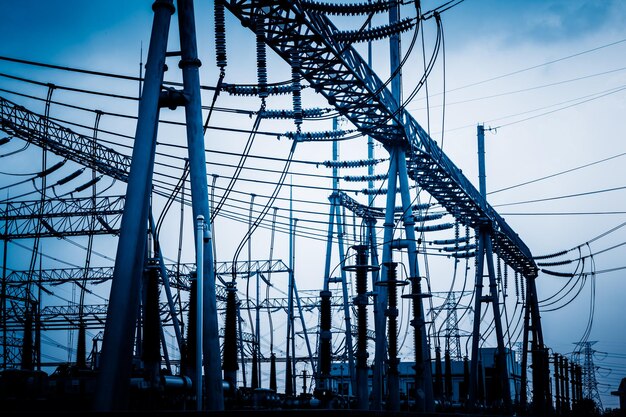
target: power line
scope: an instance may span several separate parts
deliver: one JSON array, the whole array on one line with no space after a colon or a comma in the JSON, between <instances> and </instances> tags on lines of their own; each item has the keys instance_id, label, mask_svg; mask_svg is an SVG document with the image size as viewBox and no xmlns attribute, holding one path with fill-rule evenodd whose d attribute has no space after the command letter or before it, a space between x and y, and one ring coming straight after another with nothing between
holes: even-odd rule
<instances>
[{"instance_id":1,"label":"power line","mask_svg":"<svg viewBox=\"0 0 626 417\"><path fill-rule=\"evenodd\" d=\"M601 163L624 156L626 152L623 152L618 154L611 156L585 164L572 168L552 174L507 187L488 192L488 196L489 195L523 186L537 182L556 177L564 174L572 172Z\"/></svg>"},{"instance_id":2,"label":"power line","mask_svg":"<svg viewBox=\"0 0 626 417\"><path fill-rule=\"evenodd\" d=\"M510 203L494 204L493 207L502 207L514 205L528 204L533 203L549 201L590 195L608 192L618 191L626 189L626 186L619 186L621 187L616 187L599 190L596 190L579 193L572 194L553 197L549 197L538 199L521 201Z\"/></svg>"},{"instance_id":3,"label":"power line","mask_svg":"<svg viewBox=\"0 0 626 417\"><path fill-rule=\"evenodd\" d=\"M588 215L622 215L626 214L626 211L603 211L601 212L501 212L500 214L503 216L565 216Z\"/></svg>"},{"instance_id":4,"label":"power line","mask_svg":"<svg viewBox=\"0 0 626 417\"><path fill-rule=\"evenodd\" d=\"M626 42L626 38L624 38L613 42L579 52L532 66L493 77L451 89L447 89L447 93L452 92L483 84L529 71L560 62L577 57ZM434 95L444 94L442 93L438 93Z\"/></svg>"},{"instance_id":5,"label":"power line","mask_svg":"<svg viewBox=\"0 0 626 417\"><path fill-rule=\"evenodd\" d=\"M583 76L554 82L531 87L494 94L486 96L482 96L458 101L451 102L442 105L432 106L433 107L443 107L453 105L463 104L495 98L526 92L542 89L588 79L604 75L612 74L618 72L626 70L626 67L619 68ZM423 110L423 108L414 108L413 110Z\"/></svg>"}]
</instances>

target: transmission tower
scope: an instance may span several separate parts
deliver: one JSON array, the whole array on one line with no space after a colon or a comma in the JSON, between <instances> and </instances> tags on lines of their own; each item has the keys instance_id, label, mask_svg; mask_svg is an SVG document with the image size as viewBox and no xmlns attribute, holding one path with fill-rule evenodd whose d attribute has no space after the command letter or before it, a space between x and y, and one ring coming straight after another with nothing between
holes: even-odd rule
<instances>
[{"instance_id":1,"label":"transmission tower","mask_svg":"<svg viewBox=\"0 0 626 417\"><path fill-rule=\"evenodd\" d=\"M444 322L445 328L446 349L449 353L450 357L460 360L462 357L462 353L461 349L457 310L458 305L455 293L451 291L449 296L446 300L442 308L448 311Z\"/></svg>"},{"instance_id":2,"label":"transmission tower","mask_svg":"<svg viewBox=\"0 0 626 417\"><path fill-rule=\"evenodd\" d=\"M598 341L589 341L585 342L579 342L575 343L581 348L574 354L581 354L585 357L582 365L583 371L582 383L583 389L583 398L589 399L593 400L600 411L603 411L603 408L597 385L597 381L595 373L596 367L593 360L593 356L596 351L591 347Z\"/></svg>"}]
</instances>

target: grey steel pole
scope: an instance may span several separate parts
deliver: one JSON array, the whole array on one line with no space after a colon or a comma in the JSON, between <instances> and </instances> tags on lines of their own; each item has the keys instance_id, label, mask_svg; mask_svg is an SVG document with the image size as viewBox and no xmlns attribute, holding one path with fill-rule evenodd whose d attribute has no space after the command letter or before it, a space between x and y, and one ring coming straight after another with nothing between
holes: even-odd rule
<instances>
[{"instance_id":1,"label":"grey steel pole","mask_svg":"<svg viewBox=\"0 0 626 417\"><path fill-rule=\"evenodd\" d=\"M477 127L477 142L479 170L478 177L479 175L479 190L482 196L486 197L486 182L485 155L484 132L484 126L479 124Z\"/></svg>"},{"instance_id":2,"label":"grey steel pole","mask_svg":"<svg viewBox=\"0 0 626 417\"><path fill-rule=\"evenodd\" d=\"M416 327L415 331L419 333L420 346L416 346L416 374L419 385L415 388L423 390L424 396L421 404L419 403L420 397L416 398L418 409L427 412L434 412L434 406L432 374L430 359L430 347L429 347L422 301L423 297L422 294L417 294L417 297L413 298L413 308L417 310L417 315L420 317L418 323L413 323ZM418 288L422 288L419 284L421 279L419 269L417 255L417 239L415 233L415 223L412 211L412 202L409 189L406 156L404 150L399 149L397 153L397 167L401 193L401 197L404 217L403 220L407 242L408 249L409 271L412 279L416 280L418 284Z\"/></svg>"},{"instance_id":3,"label":"grey steel pole","mask_svg":"<svg viewBox=\"0 0 626 417\"><path fill-rule=\"evenodd\" d=\"M504 334L502 326L498 292L496 278L494 268L492 243L490 234L486 234L485 253L487 259L487 263L489 278L490 296L493 310L497 341L497 347L496 368L501 386L501 396L506 412L510 414L512 406L510 391L509 377L504 340Z\"/></svg>"},{"instance_id":4,"label":"grey steel pole","mask_svg":"<svg viewBox=\"0 0 626 417\"><path fill-rule=\"evenodd\" d=\"M480 332L481 309L483 300L482 298L484 263L484 243L486 239L484 230L481 226L479 229L478 248L476 252L477 261L475 275L474 315L472 338L469 391L469 402L470 407L475 407L478 395L478 368L479 354Z\"/></svg>"},{"instance_id":5,"label":"grey steel pole","mask_svg":"<svg viewBox=\"0 0 626 417\"><path fill-rule=\"evenodd\" d=\"M203 336L202 332L203 326L203 290L204 258L203 254L204 250L204 228L205 230L204 217L199 214L196 219L195 239L196 247L196 301L197 305L196 310L196 342L195 375L196 379L195 383L196 393L196 411L202 411L203 400L202 367L202 358Z\"/></svg>"},{"instance_id":6,"label":"grey steel pole","mask_svg":"<svg viewBox=\"0 0 626 417\"><path fill-rule=\"evenodd\" d=\"M176 311L174 299L172 295L170 283L169 274L165 265L160 243L152 213L149 213L149 217L150 227L153 232L155 241L157 242L156 247L155 256L158 260L159 267L168 304L172 320L172 324L174 329L179 352L182 351L183 341L180 325Z\"/></svg>"},{"instance_id":7,"label":"grey steel pole","mask_svg":"<svg viewBox=\"0 0 626 417\"><path fill-rule=\"evenodd\" d=\"M134 327L138 309L141 281L145 259L146 235L148 216L149 198L151 191L159 110L158 103L162 84L170 22L174 9L172 0L156 0L153 5L154 17L147 61L144 87L139 105L138 119L126 194L126 201L122 218L120 235L117 250L102 347L102 358L94 406L97 411L119 410L127 407L133 346Z\"/></svg>"},{"instance_id":8,"label":"grey steel pole","mask_svg":"<svg viewBox=\"0 0 626 417\"><path fill-rule=\"evenodd\" d=\"M376 297L374 303L375 337L375 352L372 387L372 399L371 410L381 410L382 404L382 399L383 365L386 358L386 323L384 313L387 303L387 288L384 286L377 286L375 291ZM387 263L392 261L392 245L395 222L394 220L397 182L397 172L398 160L397 158L398 148L393 146L390 151L389 175L387 180L388 188L386 197L385 220L383 226L384 230L382 258L382 264L378 278L387 276Z\"/></svg>"},{"instance_id":9,"label":"grey steel pole","mask_svg":"<svg viewBox=\"0 0 626 417\"><path fill-rule=\"evenodd\" d=\"M181 52L181 60L179 65L182 70L184 93L187 100L185 108L190 174L190 180L193 218L203 215L205 219L210 219L203 125L200 90L199 69L201 63L197 56L194 9L192 0L177 0L178 10ZM206 391L206 398L205 409L215 411L224 410L224 400L221 370L221 361L214 268L212 252L211 232L205 227L205 232L203 242L203 276L201 277L204 282L203 297L204 312L203 331L203 350L206 358L204 362Z\"/></svg>"},{"instance_id":10,"label":"grey steel pole","mask_svg":"<svg viewBox=\"0 0 626 417\"><path fill-rule=\"evenodd\" d=\"M345 333L346 352L348 359L349 373L352 390L356 385L356 376L353 346L351 317L348 290L348 286L346 276L346 271L341 267L340 274L342 290L344 318L346 328ZM337 196L333 198L334 204L332 208L335 212L335 221L337 225L338 248L339 258L340 265L345 265L345 259L344 242L343 237L344 235L339 205Z\"/></svg>"},{"instance_id":11,"label":"grey steel pole","mask_svg":"<svg viewBox=\"0 0 626 417\"><path fill-rule=\"evenodd\" d=\"M486 242L489 237L484 225L478 227L478 247L476 253L475 287L474 306L474 317L472 339L469 392L469 397L470 407L475 407L478 396L478 369L479 353L480 331L481 309L483 300L482 296L484 265ZM479 181L479 190L482 196L486 196L485 168L484 157L484 129L482 125L478 125L477 129Z\"/></svg>"}]
</instances>

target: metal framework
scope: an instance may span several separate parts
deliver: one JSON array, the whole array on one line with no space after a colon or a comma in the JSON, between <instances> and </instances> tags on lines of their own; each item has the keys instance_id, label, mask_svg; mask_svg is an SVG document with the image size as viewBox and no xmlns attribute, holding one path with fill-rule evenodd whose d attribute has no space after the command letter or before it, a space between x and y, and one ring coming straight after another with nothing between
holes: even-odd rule
<instances>
[{"instance_id":1,"label":"metal framework","mask_svg":"<svg viewBox=\"0 0 626 417\"><path fill-rule=\"evenodd\" d=\"M94 207L92 197L78 198L57 198L33 201L7 202L2 212L0 220L5 226L0 234L1 240L11 240L38 237L63 237L89 235L118 234L125 201L124 196L106 196L96 198ZM92 222L95 217L96 221Z\"/></svg>"},{"instance_id":2,"label":"metal framework","mask_svg":"<svg viewBox=\"0 0 626 417\"><path fill-rule=\"evenodd\" d=\"M335 35L340 32L325 15L307 9L299 2L276 2L252 0L224 0L226 8L241 21L244 26L262 25L266 43L287 62L298 59L300 75L342 115L351 121L359 131L386 145L400 142L405 149L410 176L463 224L473 227L486 223L491 226L494 250L510 267L526 276L536 276L538 270L529 249L498 213L488 204L486 200L410 114L404 108L394 112L397 107L394 97L381 80L350 44L338 41Z\"/></svg>"},{"instance_id":3,"label":"metal framework","mask_svg":"<svg viewBox=\"0 0 626 417\"><path fill-rule=\"evenodd\" d=\"M233 266L233 262L217 262L215 271L216 275L227 275L232 276L233 270L237 276L246 276L250 274L259 274L281 272L290 272L289 267L281 260L253 260L251 261L238 261L234 263L234 269Z\"/></svg>"},{"instance_id":4,"label":"metal framework","mask_svg":"<svg viewBox=\"0 0 626 417\"><path fill-rule=\"evenodd\" d=\"M50 306L43 307L40 311L40 316L42 330L69 330L76 329L80 323L84 324L86 328L100 330L104 329L104 324L106 320L107 304L87 304L83 306L82 315L79 304L72 305ZM24 306L12 309L7 312L7 329L11 331L24 331L24 325L23 323L25 311ZM169 313L169 305L166 303L160 303L159 310L162 316ZM182 304L182 309L179 313L188 311L189 305L188 301ZM163 320L163 326L172 326L171 322Z\"/></svg>"},{"instance_id":5,"label":"metal framework","mask_svg":"<svg viewBox=\"0 0 626 417\"><path fill-rule=\"evenodd\" d=\"M94 142L92 137L78 134L65 127L10 101L0 97L0 129L13 136L52 152L118 180L127 182L131 158L118 152L113 149Z\"/></svg>"}]
</instances>

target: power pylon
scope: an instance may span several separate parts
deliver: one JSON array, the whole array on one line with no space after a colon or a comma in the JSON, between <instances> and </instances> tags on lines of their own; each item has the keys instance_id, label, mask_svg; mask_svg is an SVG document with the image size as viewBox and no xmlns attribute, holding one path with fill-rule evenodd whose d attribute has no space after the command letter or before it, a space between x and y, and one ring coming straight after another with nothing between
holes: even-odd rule
<instances>
[{"instance_id":1,"label":"power pylon","mask_svg":"<svg viewBox=\"0 0 626 417\"><path fill-rule=\"evenodd\" d=\"M460 339L460 333L458 323L459 322L457 312L458 304L455 292L450 292L449 296L442 307L443 309L447 310L446 318L444 323L445 327L445 332L444 334L446 342L446 349L451 357L457 360L462 360L462 353ZM463 294L461 291L461 297Z\"/></svg>"},{"instance_id":2,"label":"power pylon","mask_svg":"<svg viewBox=\"0 0 626 417\"><path fill-rule=\"evenodd\" d=\"M580 347L574 354L584 356L582 367L583 371L582 381L583 391L583 398L589 399L593 400L600 411L602 412L603 408L597 385L597 381L595 373L596 367L593 360L594 353L597 352L591 347L598 341L588 341L586 342L577 342L576 344Z\"/></svg>"}]
</instances>

